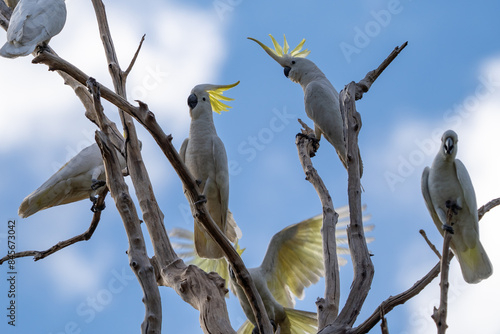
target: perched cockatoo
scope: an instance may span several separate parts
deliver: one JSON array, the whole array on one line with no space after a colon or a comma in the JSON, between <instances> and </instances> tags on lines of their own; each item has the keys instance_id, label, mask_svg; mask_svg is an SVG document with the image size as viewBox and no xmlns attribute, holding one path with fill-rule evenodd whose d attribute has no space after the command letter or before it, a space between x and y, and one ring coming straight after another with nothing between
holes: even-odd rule
<instances>
[{"instance_id":1,"label":"perched cockatoo","mask_svg":"<svg viewBox=\"0 0 500 334\"><path fill-rule=\"evenodd\" d=\"M102 195L106 179L105 170L101 153L99 147L94 143L81 151L63 166L42 185L24 199L19 208L18 213L20 217L25 218L30 216L37 212L51 207L74 202L90 198L94 204L96 200L96 196ZM118 152L120 166L123 170L126 165L124 157ZM93 206L92 209L98 209Z\"/></svg>"},{"instance_id":2,"label":"perched cockatoo","mask_svg":"<svg viewBox=\"0 0 500 334\"><path fill-rule=\"evenodd\" d=\"M270 35L275 49L273 50L254 38L249 38L257 43L277 62L283 67L285 76L292 81L300 84L304 92L304 100L306 115L314 122L315 134L318 141L322 134L335 149L343 165L347 170L347 155L346 144L344 136L344 123L340 112L339 95L337 91L319 68L311 61L305 58L311 52L308 50L301 51L306 39L304 39L289 53L289 46L285 36L283 48L280 44ZM362 176L363 168L361 159L359 156L360 166L360 176Z\"/></svg>"},{"instance_id":3,"label":"perched cockatoo","mask_svg":"<svg viewBox=\"0 0 500 334\"><path fill-rule=\"evenodd\" d=\"M322 225L322 214L293 225L289 226L279 232L272 238L264 259L260 267L248 269L260 294L269 316L275 326L279 325L282 333L312 333L317 333L317 322L315 313L302 311L293 309L295 303L294 296L300 299L304 298L304 288L316 283L324 274L323 254L321 229ZM178 238L181 242L174 242L173 246L178 252L180 257L188 259L189 263L197 265L207 272L215 271L227 281L230 277L225 259L199 259L193 250L192 239L192 233L184 229L176 228L169 233L170 237ZM346 227L349 222L349 210L346 206L336 210L339 215L336 232L337 255L349 255ZM254 327L253 314L243 292L233 278L230 288L237 296L248 319L237 332L239 333L251 333ZM343 265L347 262L345 258L338 256L339 265ZM243 251L237 243L235 246L240 256ZM374 225L366 225L365 231L373 230ZM370 216L363 216L363 222L369 221ZM373 238L367 238L367 242L371 242Z\"/></svg>"},{"instance_id":4,"label":"perched cockatoo","mask_svg":"<svg viewBox=\"0 0 500 334\"><path fill-rule=\"evenodd\" d=\"M213 120L213 112L228 111L229 106L220 101L234 100L221 95L227 90L237 85L239 81L230 85L221 85L203 84L195 86L192 90L187 102L189 107L191 119L189 137L183 142L179 153L182 160L190 172L197 181L201 193L205 196L207 209L214 221L223 233L234 242L236 236L232 236L228 233L227 222L229 191L229 182L228 163L225 148L223 143L217 134ZM224 256L222 250L217 244L204 230L195 219L194 228L194 234L195 250L200 257L207 258L219 258Z\"/></svg>"},{"instance_id":5,"label":"perched cockatoo","mask_svg":"<svg viewBox=\"0 0 500 334\"><path fill-rule=\"evenodd\" d=\"M466 168L460 160L456 159L458 138L457 134L453 130L448 130L443 134L441 147L430 168L426 166L422 175L421 186L426 205L436 226L442 235L444 234L443 228L449 228L447 221L447 215L448 209L452 209L454 214L451 220L453 234L450 245L459 262L465 281L469 283L477 283L491 275L493 270L489 259L479 239L478 213L474 188Z\"/></svg>"},{"instance_id":6,"label":"perched cockatoo","mask_svg":"<svg viewBox=\"0 0 500 334\"><path fill-rule=\"evenodd\" d=\"M28 55L33 52L38 45L47 45L51 38L58 34L63 29L66 19L66 6L64 0L20 0L13 11L7 31L7 41L0 50L0 55L9 58L14 58Z\"/></svg>"}]
</instances>

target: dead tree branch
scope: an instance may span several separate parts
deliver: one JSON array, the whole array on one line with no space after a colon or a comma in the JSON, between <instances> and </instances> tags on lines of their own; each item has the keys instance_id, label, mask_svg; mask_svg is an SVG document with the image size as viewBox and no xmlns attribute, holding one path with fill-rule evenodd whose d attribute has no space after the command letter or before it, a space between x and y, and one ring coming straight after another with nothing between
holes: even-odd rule
<instances>
[{"instance_id":1,"label":"dead tree branch","mask_svg":"<svg viewBox=\"0 0 500 334\"><path fill-rule=\"evenodd\" d=\"M320 330L333 322L338 314L340 298L340 290L339 267L337 254L336 235L336 226L338 219L338 215L333 206L332 200L326 187L313 165L311 159L315 154L319 146L319 142L315 137L314 132L304 123L299 119L303 127L300 133L296 137L296 143L300 162L303 168L306 178L314 187L320 199L323 210L323 224L322 228L325 275L325 298L319 298L316 302L318 313L318 329Z\"/></svg>"},{"instance_id":2,"label":"dead tree branch","mask_svg":"<svg viewBox=\"0 0 500 334\"><path fill-rule=\"evenodd\" d=\"M24 257L28 257L33 256L33 260L36 261L40 260L61 250L71 245L81 241L85 241L89 240L92 236L99 223L101 215L101 210L96 210L93 215L91 223L88 229L83 233L66 240L58 242L57 244L44 251L23 251L8 255L0 259L0 265L4 262L11 259ZM96 207L103 207L105 198L108 191L106 190L97 198Z\"/></svg>"},{"instance_id":3,"label":"dead tree branch","mask_svg":"<svg viewBox=\"0 0 500 334\"><path fill-rule=\"evenodd\" d=\"M340 296L339 266L336 248L336 227L338 216L334 209L332 201L328 191L321 178L312 164L311 160L319 146L319 141L315 138L314 133L308 126L299 119L299 121L304 128L296 137L296 143L299 155L299 159L303 168L306 178L314 187L320 199L323 209L323 225L322 229L325 272L325 298L319 298L316 303L318 310L318 329L320 330L333 322L338 315Z\"/></svg>"},{"instance_id":4,"label":"dead tree branch","mask_svg":"<svg viewBox=\"0 0 500 334\"><path fill-rule=\"evenodd\" d=\"M106 172L106 181L119 213L122 218L129 242L128 257L129 255L129 263L139 282L144 294L143 301L146 309L145 318L141 326L141 333L161 333L161 300L152 265L147 254L145 242L140 225L140 220L125 182L119 164L116 151L109 138L112 131L108 123L103 120L103 109L100 100L99 87L95 80L89 79L89 88L94 99L95 109L100 123L102 127L101 131L96 132L96 141L100 148L102 153Z\"/></svg>"},{"instance_id":5,"label":"dead tree branch","mask_svg":"<svg viewBox=\"0 0 500 334\"><path fill-rule=\"evenodd\" d=\"M448 228L444 228L442 257L440 264L441 277L440 284L440 304L438 309L434 308L432 317L436 324L438 334L444 334L448 326L446 322L449 284L448 278L449 274L449 267L451 258L449 255L450 243L452 238L453 232L451 229L453 225L452 219L453 215L453 209L449 207L446 218L446 223Z\"/></svg>"},{"instance_id":6,"label":"dead tree branch","mask_svg":"<svg viewBox=\"0 0 500 334\"><path fill-rule=\"evenodd\" d=\"M497 206L500 205L500 198L497 198L490 201L478 209L478 220L481 220L484 215L485 214L492 209Z\"/></svg>"},{"instance_id":7,"label":"dead tree branch","mask_svg":"<svg viewBox=\"0 0 500 334\"><path fill-rule=\"evenodd\" d=\"M426 242L431 249L437 256L440 260L441 259L441 255L437 249L434 244L431 243L426 234L426 233L422 228L419 232L423 237Z\"/></svg>"}]
</instances>

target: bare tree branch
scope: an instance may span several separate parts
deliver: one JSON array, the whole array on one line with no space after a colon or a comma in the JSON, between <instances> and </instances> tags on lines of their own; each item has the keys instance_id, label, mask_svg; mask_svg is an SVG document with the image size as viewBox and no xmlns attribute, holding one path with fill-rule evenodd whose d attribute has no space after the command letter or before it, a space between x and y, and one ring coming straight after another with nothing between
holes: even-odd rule
<instances>
[{"instance_id":1,"label":"bare tree branch","mask_svg":"<svg viewBox=\"0 0 500 334\"><path fill-rule=\"evenodd\" d=\"M481 220L484 215L489 211L500 204L500 198L496 198L487 203L478 209L478 220Z\"/></svg>"},{"instance_id":2,"label":"bare tree branch","mask_svg":"<svg viewBox=\"0 0 500 334\"><path fill-rule=\"evenodd\" d=\"M125 71L123 73L123 77L126 78L127 78L133 67L136 61L142 46L145 39L145 35L143 35L141 39L138 47L129 65Z\"/></svg>"},{"instance_id":3,"label":"bare tree branch","mask_svg":"<svg viewBox=\"0 0 500 334\"><path fill-rule=\"evenodd\" d=\"M408 43L407 41L400 46L395 48L387 58L381 63L377 69L371 71L366 74L365 78L359 81L357 85L362 90L356 92L356 101L362 98L363 93L366 93L370 88L373 83L385 69L399 54L407 45Z\"/></svg>"},{"instance_id":4,"label":"bare tree branch","mask_svg":"<svg viewBox=\"0 0 500 334\"><path fill-rule=\"evenodd\" d=\"M444 231L443 240L443 249L442 251L443 255L440 264L441 277L440 286L440 304L438 309L434 308L432 316L436 324L438 334L444 334L448 326L446 322L447 314L448 293L449 285L448 277L449 275L449 266L452 257L449 256L450 243L452 238L453 233L452 228L453 224L452 220L453 216L453 209L450 205L447 212L446 221L447 227L443 226Z\"/></svg>"},{"instance_id":5,"label":"bare tree branch","mask_svg":"<svg viewBox=\"0 0 500 334\"><path fill-rule=\"evenodd\" d=\"M325 298L319 298L316 302L318 313L318 329L320 330L333 322L338 314L340 298L340 288L339 269L336 240L336 226L338 219L338 214L335 212L332 201L328 191L321 178L312 164L311 160L319 146L319 141L315 138L314 133L308 126L299 119L304 129L296 137L296 142L299 158L307 180L313 185L320 199L323 210L323 225L322 230L325 273Z\"/></svg>"},{"instance_id":6,"label":"bare tree branch","mask_svg":"<svg viewBox=\"0 0 500 334\"><path fill-rule=\"evenodd\" d=\"M423 237L424 239L427 243L431 249L437 256L440 260L441 259L441 255L437 249L434 244L431 243L427 236L425 231L422 228L419 232Z\"/></svg>"},{"instance_id":7,"label":"bare tree branch","mask_svg":"<svg viewBox=\"0 0 500 334\"><path fill-rule=\"evenodd\" d=\"M85 232L81 234L66 240L58 242L57 244L44 251L23 251L8 255L0 259L0 265L4 262L11 259L25 257L33 256L34 261L37 261L55 253L71 245L81 241L85 241L89 240L92 236L99 223L101 215L101 210L96 210L93 215L91 223L89 227ZM96 207L103 207L106 195L109 190L106 190L97 198Z\"/></svg>"},{"instance_id":8,"label":"bare tree branch","mask_svg":"<svg viewBox=\"0 0 500 334\"><path fill-rule=\"evenodd\" d=\"M144 294L143 301L146 309L145 318L141 326L142 333L161 333L161 300L152 264L151 264L147 255L146 247L140 224L140 220L132 200L128 191L128 187L125 182L119 165L116 151L108 136L112 132L110 127L103 117L103 109L100 101L99 90L99 86L95 80L89 78L89 88L93 96L95 109L103 130L96 132L96 141L100 148L102 153L106 172L106 182L115 201L118 210L122 218L129 242L129 247L128 251L129 259L129 263L139 281Z\"/></svg>"}]
</instances>

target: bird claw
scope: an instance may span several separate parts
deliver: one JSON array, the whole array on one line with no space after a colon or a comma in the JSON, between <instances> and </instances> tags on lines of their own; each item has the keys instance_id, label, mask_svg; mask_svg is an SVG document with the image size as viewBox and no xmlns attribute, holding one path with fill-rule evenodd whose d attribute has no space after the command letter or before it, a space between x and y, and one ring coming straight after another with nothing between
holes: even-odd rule
<instances>
[{"instance_id":1,"label":"bird claw","mask_svg":"<svg viewBox=\"0 0 500 334\"><path fill-rule=\"evenodd\" d=\"M90 196L90 199L93 204L91 208L89 209L94 213L99 212L104 210L105 208L105 203L104 203L101 205L97 205L97 197L93 196Z\"/></svg>"},{"instance_id":2,"label":"bird claw","mask_svg":"<svg viewBox=\"0 0 500 334\"><path fill-rule=\"evenodd\" d=\"M448 209L452 211L454 215L457 215L459 210L463 209L455 202L450 200L447 200L445 204Z\"/></svg>"},{"instance_id":3,"label":"bird claw","mask_svg":"<svg viewBox=\"0 0 500 334\"><path fill-rule=\"evenodd\" d=\"M96 179L92 180L91 188L92 190L96 190L101 187L106 185L106 182L102 180L94 180Z\"/></svg>"},{"instance_id":4,"label":"bird claw","mask_svg":"<svg viewBox=\"0 0 500 334\"><path fill-rule=\"evenodd\" d=\"M451 234L454 234L454 230L452 226L445 224L443 224L442 227L443 231L447 231Z\"/></svg>"}]
</instances>

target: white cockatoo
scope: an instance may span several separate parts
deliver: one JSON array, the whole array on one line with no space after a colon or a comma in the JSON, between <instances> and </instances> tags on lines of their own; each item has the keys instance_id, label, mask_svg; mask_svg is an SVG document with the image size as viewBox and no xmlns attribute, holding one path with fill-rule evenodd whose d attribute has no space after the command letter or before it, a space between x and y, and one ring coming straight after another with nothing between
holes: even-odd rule
<instances>
[{"instance_id":1,"label":"white cockatoo","mask_svg":"<svg viewBox=\"0 0 500 334\"><path fill-rule=\"evenodd\" d=\"M316 283L324 274L322 239L321 231L322 225L322 214L285 228L273 236L261 266L248 269L260 294L270 318L275 326L279 325L282 333L317 333L317 321L315 313L297 310L293 309L296 297L300 299L304 298L304 288ZM172 237L178 238L181 242L174 242L173 246L179 253L180 257L189 259L189 263L197 265L207 272L215 271L226 281L230 279L227 263L225 259L199 259L193 250L192 239L192 232L177 227L168 234ZM349 210L346 206L336 210L339 215L336 232L337 255L349 255L346 226L349 222ZM254 326L254 317L243 291L235 281L233 276L230 286L231 290L236 294L248 319L239 329L238 333L252 333ZM348 263L345 258L338 256L339 266ZM240 249L237 241L235 246L240 256L245 249ZM365 231L373 230L374 225L366 225ZM368 215L363 217L364 223L370 219ZM367 238L367 242L371 242L373 238Z\"/></svg>"},{"instance_id":2,"label":"white cockatoo","mask_svg":"<svg viewBox=\"0 0 500 334\"><path fill-rule=\"evenodd\" d=\"M20 217L25 218L30 216L37 212L51 207L74 202L90 198L94 204L96 200L96 196L102 195L106 179L105 170L101 153L99 147L94 143L81 151L63 166L42 185L24 199L19 208L18 213ZM126 163L124 157L117 151L121 169L125 169ZM92 209L98 209L93 206Z\"/></svg>"},{"instance_id":3,"label":"white cockatoo","mask_svg":"<svg viewBox=\"0 0 500 334\"><path fill-rule=\"evenodd\" d=\"M189 136L183 143L179 152L181 159L195 179L203 196L205 196L207 209L214 221L220 229L233 242L236 236L229 233L227 224L229 191L229 179L227 155L222 140L218 137L213 120L213 112L228 111L229 106L220 101L234 100L221 95L227 90L237 85L239 81L233 84L226 85L201 84L193 88L187 102L189 107L191 119ZM200 257L207 258L220 258L224 256L222 250L218 245L204 230L195 219L194 228L194 234L195 250Z\"/></svg>"},{"instance_id":4,"label":"white cockatoo","mask_svg":"<svg viewBox=\"0 0 500 334\"><path fill-rule=\"evenodd\" d=\"M64 0L20 0L13 11L7 31L7 41L0 50L0 55L9 58L14 58L28 55L33 52L38 45L45 45L56 35L63 29L66 19L66 6Z\"/></svg>"},{"instance_id":5,"label":"white cockatoo","mask_svg":"<svg viewBox=\"0 0 500 334\"><path fill-rule=\"evenodd\" d=\"M272 35L268 35L271 37L274 46L274 50L268 47L259 41L253 38L248 38L259 44L266 52L270 56L283 67L285 76L292 81L300 84L304 92L304 100L306 115L314 122L315 134L318 141L322 134L326 139L335 149L343 165L347 170L347 153L346 144L344 136L344 122L340 111L339 96L337 91L319 68L311 61L305 58L311 53L308 49L301 51L306 39L304 39L289 53L289 46L285 36L282 48ZM360 176L362 176L363 168L361 157L359 157L360 165Z\"/></svg>"},{"instance_id":6,"label":"white cockatoo","mask_svg":"<svg viewBox=\"0 0 500 334\"><path fill-rule=\"evenodd\" d=\"M452 130L448 130L443 134L441 147L431 166L424 169L421 182L422 193L427 207L436 226L443 236L445 228L449 228L447 221L447 214L449 209L453 210L452 225L450 230L453 234L450 245L459 262L465 281L469 283L477 283L489 277L492 273L492 265L479 239L478 213L474 188L466 168L460 160L456 159L458 138L457 134Z\"/></svg>"}]
</instances>

